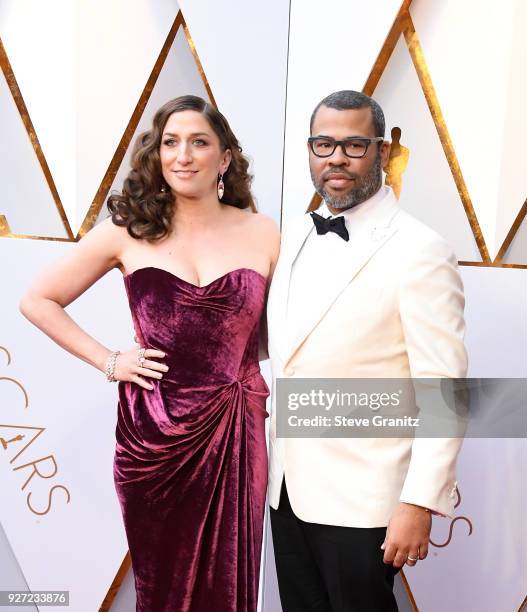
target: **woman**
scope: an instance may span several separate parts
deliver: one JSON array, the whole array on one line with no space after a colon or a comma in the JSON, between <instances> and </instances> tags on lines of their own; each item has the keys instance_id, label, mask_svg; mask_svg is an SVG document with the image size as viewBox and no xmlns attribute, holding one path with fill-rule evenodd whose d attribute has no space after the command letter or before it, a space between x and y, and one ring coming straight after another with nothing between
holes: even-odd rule
<instances>
[{"instance_id":1,"label":"woman","mask_svg":"<svg viewBox=\"0 0 527 612\"><path fill-rule=\"evenodd\" d=\"M256 611L267 470L267 457L264 430L268 390L258 367L259 322L264 309L266 291L279 250L279 233L273 221L253 211L248 164L224 117L200 97L184 96L168 102L155 114L152 129L139 138L133 155L132 168L120 195L108 198L111 217L94 228L79 243L78 247L37 279L20 303L23 314L65 349L106 373L109 380L120 380L114 475L131 554L137 594L137 610L145 612ZM123 274L139 347L120 352L104 347L76 325L63 309L107 272L116 266Z\"/></svg>"}]
</instances>

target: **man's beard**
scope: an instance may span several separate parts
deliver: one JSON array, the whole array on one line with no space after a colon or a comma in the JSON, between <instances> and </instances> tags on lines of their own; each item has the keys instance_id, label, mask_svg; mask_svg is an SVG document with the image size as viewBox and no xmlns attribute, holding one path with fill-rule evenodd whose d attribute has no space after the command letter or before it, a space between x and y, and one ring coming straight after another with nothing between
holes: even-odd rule
<instances>
[{"instance_id":1,"label":"man's beard","mask_svg":"<svg viewBox=\"0 0 527 612\"><path fill-rule=\"evenodd\" d=\"M326 204L335 209L345 210L353 207L365 201L374 195L382 187L382 179L381 158L378 152L370 169L363 177L335 168L332 172L337 173L343 173L355 179L355 186L347 193L341 196L335 195L330 195L324 188L325 178L332 173L327 173L317 181L311 169L311 177L317 193L325 200Z\"/></svg>"}]
</instances>

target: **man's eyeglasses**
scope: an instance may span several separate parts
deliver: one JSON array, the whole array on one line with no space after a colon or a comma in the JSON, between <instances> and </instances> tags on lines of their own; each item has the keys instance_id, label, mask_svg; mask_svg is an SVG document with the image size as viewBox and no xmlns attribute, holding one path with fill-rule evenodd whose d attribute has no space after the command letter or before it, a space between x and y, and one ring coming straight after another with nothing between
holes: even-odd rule
<instances>
[{"instance_id":1,"label":"man's eyeglasses","mask_svg":"<svg viewBox=\"0 0 527 612\"><path fill-rule=\"evenodd\" d=\"M327 137L309 137L308 142L311 150L315 156L323 158L330 157L335 151L340 144L345 155L351 158L361 158L366 155L369 145L373 142L381 142L385 139L382 137L369 138L365 137L352 137L341 140L337 140Z\"/></svg>"}]
</instances>

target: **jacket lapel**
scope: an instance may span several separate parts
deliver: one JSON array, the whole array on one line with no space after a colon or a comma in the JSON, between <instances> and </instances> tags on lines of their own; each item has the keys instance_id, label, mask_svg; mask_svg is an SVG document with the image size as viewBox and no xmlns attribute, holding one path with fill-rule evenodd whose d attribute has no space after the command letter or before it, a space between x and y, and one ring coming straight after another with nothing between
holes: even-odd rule
<instances>
[{"instance_id":1,"label":"jacket lapel","mask_svg":"<svg viewBox=\"0 0 527 612\"><path fill-rule=\"evenodd\" d=\"M289 345L284 365L290 360L314 328L325 315L342 292L369 261L387 242L398 230L392 222L399 211L398 207L385 206L381 213L364 226L361 237L349 242L342 241L339 245L342 250L341 257L338 261L329 262L321 258L318 264L317 269L313 271L313 286L307 287L304 295L295 296L295 299L301 299L305 305L305 312ZM288 277L288 285L290 280L291 269L307 236L307 233L289 266Z\"/></svg>"}]
</instances>

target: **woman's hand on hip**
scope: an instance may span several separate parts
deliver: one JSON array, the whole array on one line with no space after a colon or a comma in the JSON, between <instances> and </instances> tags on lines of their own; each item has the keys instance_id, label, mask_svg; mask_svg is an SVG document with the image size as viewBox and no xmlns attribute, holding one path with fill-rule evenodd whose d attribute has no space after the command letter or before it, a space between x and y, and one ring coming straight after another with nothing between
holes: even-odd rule
<instances>
[{"instance_id":1,"label":"woman's hand on hip","mask_svg":"<svg viewBox=\"0 0 527 612\"><path fill-rule=\"evenodd\" d=\"M159 350L153 349L142 349L135 347L127 351L121 352L117 357L114 372L114 378L119 381L133 382L148 390L152 390L154 387L146 378L162 379L164 373L168 371L169 367L155 359L165 358L165 353Z\"/></svg>"}]
</instances>

